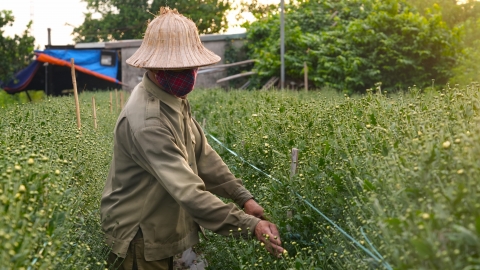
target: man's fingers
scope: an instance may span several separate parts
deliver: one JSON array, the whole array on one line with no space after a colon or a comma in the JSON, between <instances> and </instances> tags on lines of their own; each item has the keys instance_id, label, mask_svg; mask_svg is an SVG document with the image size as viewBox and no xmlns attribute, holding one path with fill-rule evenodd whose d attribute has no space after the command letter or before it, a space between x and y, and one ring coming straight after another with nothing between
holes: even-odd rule
<instances>
[{"instance_id":1,"label":"man's fingers","mask_svg":"<svg viewBox=\"0 0 480 270\"><path fill-rule=\"evenodd\" d=\"M277 245L281 245L281 241L279 232L276 225L272 223L269 224L269 229L270 229L272 236L270 237L274 239L270 240L275 244Z\"/></svg>"},{"instance_id":2,"label":"man's fingers","mask_svg":"<svg viewBox=\"0 0 480 270\"><path fill-rule=\"evenodd\" d=\"M268 226L268 241L272 242L273 244L278 245L280 246L281 244L280 236L277 228L275 224L271 223L269 223Z\"/></svg>"},{"instance_id":3,"label":"man's fingers","mask_svg":"<svg viewBox=\"0 0 480 270\"><path fill-rule=\"evenodd\" d=\"M281 256L283 254L284 250L281 246L276 245L272 243L267 243L265 247L269 253L277 257Z\"/></svg>"},{"instance_id":4,"label":"man's fingers","mask_svg":"<svg viewBox=\"0 0 480 270\"><path fill-rule=\"evenodd\" d=\"M265 226L263 230L263 233L260 235L259 240L265 243L267 241L271 242L276 245L281 245L280 235L279 234L278 230L275 224L269 222L265 222Z\"/></svg>"},{"instance_id":5,"label":"man's fingers","mask_svg":"<svg viewBox=\"0 0 480 270\"><path fill-rule=\"evenodd\" d=\"M255 229L255 234L256 232L257 239L264 243L265 247L269 253L277 257L281 256L284 250L281 246L281 242L278 230L275 224L262 220L257 225Z\"/></svg>"},{"instance_id":6,"label":"man's fingers","mask_svg":"<svg viewBox=\"0 0 480 270\"><path fill-rule=\"evenodd\" d=\"M271 237L269 240L271 243L279 246L281 245L281 240L279 238L275 239L274 237Z\"/></svg>"},{"instance_id":7,"label":"man's fingers","mask_svg":"<svg viewBox=\"0 0 480 270\"><path fill-rule=\"evenodd\" d=\"M277 235L268 234L268 237L262 237L261 241L265 243L270 243L281 246L281 241L279 236Z\"/></svg>"},{"instance_id":8,"label":"man's fingers","mask_svg":"<svg viewBox=\"0 0 480 270\"><path fill-rule=\"evenodd\" d=\"M273 255L279 255L283 254L284 250L284 248L281 248L283 247L276 245L271 246L274 248L274 252L277 253Z\"/></svg>"},{"instance_id":9,"label":"man's fingers","mask_svg":"<svg viewBox=\"0 0 480 270\"><path fill-rule=\"evenodd\" d=\"M283 253L284 249L281 246L281 242L279 238L277 237L275 240L275 236L273 236L269 234L268 237L262 236L259 240L265 244L265 248L273 255L277 256Z\"/></svg>"},{"instance_id":10,"label":"man's fingers","mask_svg":"<svg viewBox=\"0 0 480 270\"><path fill-rule=\"evenodd\" d=\"M279 235L278 229L277 228L275 224L271 223L269 224L269 228L272 234L275 235Z\"/></svg>"}]
</instances>

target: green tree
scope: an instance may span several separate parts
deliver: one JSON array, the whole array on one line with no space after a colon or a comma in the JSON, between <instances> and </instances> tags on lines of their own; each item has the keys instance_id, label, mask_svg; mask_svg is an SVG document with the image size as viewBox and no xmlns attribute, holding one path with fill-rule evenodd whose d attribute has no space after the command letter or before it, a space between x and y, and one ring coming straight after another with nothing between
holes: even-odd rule
<instances>
[{"instance_id":1,"label":"green tree","mask_svg":"<svg viewBox=\"0 0 480 270\"><path fill-rule=\"evenodd\" d=\"M305 0L286 8L286 53L285 58L287 79L301 82L303 78L303 62L307 62L309 69L309 78L314 87L328 86L348 92L360 92L372 87L378 82L382 82L384 89L392 90L405 89L413 85L422 86L430 84L432 79L445 84L452 75L451 68L457 60L459 37L458 30L449 28L439 14L421 15L403 0L386 0L380 1L358 0L329 0L309 1ZM258 83L262 83L272 76L278 76L280 69L279 14L272 14L246 26L250 57L258 60L254 68L258 71Z\"/></svg>"},{"instance_id":2,"label":"green tree","mask_svg":"<svg viewBox=\"0 0 480 270\"><path fill-rule=\"evenodd\" d=\"M226 16L227 11L231 9L231 3L227 0L178 0L171 2L161 0L81 0L87 3L88 12L85 15L84 23L78 27L74 28L73 33L76 42L90 42L129 39L142 39L148 20L152 19L159 10L161 6L167 5L171 8L175 8L185 16L193 20L196 24L200 33L204 34L221 32L226 30L228 26ZM102 16L99 18L94 18L94 14Z\"/></svg>"},{"instance_id":3,"label":"green tree","mask_svg":"<svg viewBox=\"0 0 480 270\"><path fill-rule=\"evenodd\" d=\"M455 75L450 81L455 84L465 84L474 81L480 80L480 19L480 1L476 0L467 0L463 1L449 0L406 0L417 8L422 14L435 13L440 14L450 27L456 27L460 29L462 33L461 40L461 44L462 52L458 59L458 64L453 70Z\"/></svg>"},{"instance_id":4,"label":"green tree","mask_svg":"<svg viewBox=\"0 0 480 270\"><path fill-rule=\"evenodd\" d=\"M408 0L406 1L418 9L421 14L426 15L430 13L437 13L441 14L443 19L450 28L457 27L461 29L463 33L462 38L463 45L466 47L472 47L480 38L480 29L477 23L480 18L480 1L476 0L467 0L463 1L451 0Z\"/></svg>"},{"instance_id":5,"label":"green tree","mask_svg":"<svg viewBox=\"0 0 480 270\"><path fill-rule=\"evenodd\" d=\"M453 70L455 75L451 80L451 84L461 84L465 85L473 81L480 82L480 38L474 39L470 36L466 35L464 39L470 39L464 43L465 46L459 59L458 64ZM476 29L480 32L480 19L478 19L476 23L470 22L465 23L464 29L468 29L468 33L473 31L469 29ZM475 33L478 35L479 33Z\"/></svg>"},{"instance_id":6,"label":"green tree","mask_svg":"<svg viewBox=\"0 0 480 270\"><path fill-rule=\"evenodd\" d=\"M1 10L0 13L0 81L6 82L10 81L15 73L29 64L33 56L34 44L35 39L30 34L30 28L32 23L30 21L22 35L15 35L11 37L6 36L3 29L7 26L12 26L14 19L11 11L5 10Z\"/></svg>"},{"instance_id":7,"label":"green tree","mask_svg":"<svg viewBox=\"0 0 480 270\"><path fill-rule=\"evenodd\" d=\"M425 15L432 12L432 10L438 10L442 15L443 20L451 27L457 26L462 23L471 19L474 21L480 18L480 2L476 0L467 0L463 1L451 0L407 0L407 2L418 9L421 14Z\"/></svg>"}]
</instances>

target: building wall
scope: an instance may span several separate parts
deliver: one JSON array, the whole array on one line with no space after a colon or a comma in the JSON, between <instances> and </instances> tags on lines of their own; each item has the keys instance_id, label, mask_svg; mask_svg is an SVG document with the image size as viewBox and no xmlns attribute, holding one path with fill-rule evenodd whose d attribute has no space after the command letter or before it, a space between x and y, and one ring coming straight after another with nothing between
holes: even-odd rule
<instances>
[{"instance_id":1,"label":"building wall","mask_svg":"<svg viewBox=\"0 0 480 270\"><path fill-rule=\"evenodd\" d=\"M144 69L135 68L127 65L125 61L138 49L141 44L141 40L136 41L120 42L105 47L114 48L121 48L122 78L123 86L123 90L127 91L131 91L141 80L145 71ZM245 42L245 34L217 35L203 35L199 37L205 47L221 57L222 59L217 65L226 63L224 61L225 46L229 42L233 42L233 46L238 47L236 48L242 47ZM216 81L227 76L227 70L198 74L195 88L205 88L226 87L228 83L217 84Z\"/></svg>"},{"instance_id":2,"label":"building wall","mask_svg":"<svg viewBox=\"0 0 480 270\"><path fill-rule=\"evenodd\" d=\"M128 48L122 48L121 50L122 60L121 58L122 70L122 82L123 84L122 89L126 91L132 91L135 86L141 81L146 70L141 68L136 68L126 64L126 59L133 55L138 48L139 47L130 47Z\"/></svg>"},{"instance_id":3,"label":"building wall","mask_svg":"<svg viewBox=\"0 0 480 270\"><path fill-rule=\"evenodd\" d=\"M195 86L197 88L207 88L226 87L228 86L228 82L217 84L216 81L227 76L227 69L223 69L225 70L215 72L203 73L198 74L197 79ZM233 42L233 46L239 48L243 46L246 40L244 39L228 39L226 38L222 40L208 41L202 41L205 47L221 57L221 61L216 65L225 64L224 53L225 55L225 48L228 42ZM213 65L209 67L214 67Z\"/></svg>"}]
</instances>

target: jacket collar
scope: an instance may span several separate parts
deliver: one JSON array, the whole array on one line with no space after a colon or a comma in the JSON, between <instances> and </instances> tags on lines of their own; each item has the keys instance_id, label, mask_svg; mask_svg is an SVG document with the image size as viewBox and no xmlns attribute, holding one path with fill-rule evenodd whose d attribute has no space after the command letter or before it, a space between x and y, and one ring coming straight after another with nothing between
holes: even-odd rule
<instances>
[{"instance_id":1,"label":"jacket collar","mask_svg":"<svg viewBox=\"0 0 480 270\"><path fill-rule=\"evenodd\" d=\"M151 80L148 76L148 72L145 72L142 81L143 84L148 92L176 111L181 114L182 112L182 106L187 105L187 101L188 100L179 98L167 93L164 91Z\"/></svg>"}]
</instances>

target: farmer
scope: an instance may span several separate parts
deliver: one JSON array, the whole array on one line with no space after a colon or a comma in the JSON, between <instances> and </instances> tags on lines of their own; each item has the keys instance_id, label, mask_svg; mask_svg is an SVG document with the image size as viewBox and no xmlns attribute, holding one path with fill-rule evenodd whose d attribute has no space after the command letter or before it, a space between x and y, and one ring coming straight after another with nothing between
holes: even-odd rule
<instances>
[{"instance_id":1,"label":"farmer","mask_svg":"<svg viewBox=\"0 0 480 270\"><path fill-rule=\"evenodd\" d=\"M222 235L245 235L250 232L263 242L270 253L279 256L283 251L278 231L275 225L263 219L263 208L255 202L249 191L242 186L242 181L233 175L219 156L211 147L198 123L192 118L187 94L193 90L198 67L220 62L220 57L208 50L201 44L195 24L175 10L161 8L159 16L149 23L141 47L126 61L129 65L147 70L141 82L136 86L118 119L114 133L114 149L113 158L101 201L101 220L107 243L112 249L108 260L111 267L123 269L173 269L173 256L198 243L200 226ZM243 211L232 203L226 204L214 195L233 200Z\"/></svg>"}]
</instances>

